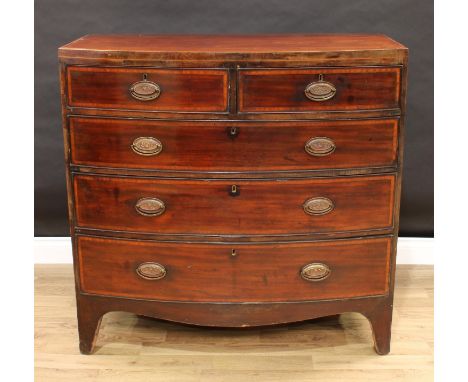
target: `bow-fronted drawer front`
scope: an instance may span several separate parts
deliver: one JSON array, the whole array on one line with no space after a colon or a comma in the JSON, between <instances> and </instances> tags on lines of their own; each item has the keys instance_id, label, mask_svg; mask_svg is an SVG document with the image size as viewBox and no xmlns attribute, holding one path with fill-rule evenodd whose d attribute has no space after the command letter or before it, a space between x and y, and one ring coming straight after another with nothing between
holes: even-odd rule
<instances>
[{"instance_id":1,"label":"bow-fronted drawer front","mask_svg":"<svg viewBox=\"0 0 468 382\"><path fill-rule=\"evenodd\" d=\"M67 71L68 106L74 107L171 112L207 112L226 113L228 108L228 84L229 80L228 71L223 69L166 69L87 67L70 66Z\"/></svg>"},{"instance_id":2,"label":"bow-fronted drawer front","mask_svg":"<svg viewBox=\"0 0 468 382\"><path fill-rule=\"evenodd\" d=\"M76 208L76 222L79 227L109 230L170 234L249 235L274 235L307 234L392 228L393 224L393 204L395 188L395 176L391 175L313 179L249 181L243 180L171 180L127 177L84 175L74 175L74 188Z\"/></svg>"},{"instance_id":3,"label":"bow-fronted drawer front","mask_svg":"<svg viewBox=\"0 0 468 382\"><path fill-rule=\"evenodd\" d=\"M170 243L78 236L78 254L81 289L85 293L171 301L226 302L298 301L343 298L376 295L385 295L388 291L391 237L371 239L352 239L348 240L284 244L196 244Z\"/></svg>"},{"instance_id":4,"label":"bow-fronted drawer front","mask_svg":"<svg viewBox=\"0 0 468 382\"><path fill-rule=\"evenodd\" d=\"M255 121L155 121L130 119L90 118L70 117L71 156L73 164L99 167L132 168L161 170L223 172L243 172L335 169L345 169L363 167L396 166L397 156L398 119L380 119L358 120L265 122ZM277 176L287 176L283 172Z\"/></svg>"},{"instance_id":5,"label":"bow-fronted drawer front","mask_svg":"<svg viewBox=\"0 0 468 382\"><path fill-rule=\"evenodd\" d=\"M376 110L398 109L400 105L400 67L362 67L358 68L325 68L303 69L239 69L239 81L238 110L242 113L285 112L294 112Z\"/></svg>"}]
</instances>

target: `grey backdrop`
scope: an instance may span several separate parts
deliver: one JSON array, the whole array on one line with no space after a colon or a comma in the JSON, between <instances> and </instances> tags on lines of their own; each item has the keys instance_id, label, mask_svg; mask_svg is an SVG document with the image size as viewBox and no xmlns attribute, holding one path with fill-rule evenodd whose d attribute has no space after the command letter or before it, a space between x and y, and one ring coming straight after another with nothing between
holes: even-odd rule
<instances>
[{"instance_id":1,"label":"grey backdrop","mask_svg":"<svg viewBox=\"0 0 468 382\"><path fill-rule=\"evenodd\" d=\"M433 236L433 1L427 0L219 0L36 0L35 5L35 236L68 236L65 181L62 142L58 77L57 48L85 34L100 33L141 33L150 34L187 33L212 34L235 33L381 33L386 34L407 46L410 52L406 145L400 231L402 236Z\"/></svg>"}]
</instances>

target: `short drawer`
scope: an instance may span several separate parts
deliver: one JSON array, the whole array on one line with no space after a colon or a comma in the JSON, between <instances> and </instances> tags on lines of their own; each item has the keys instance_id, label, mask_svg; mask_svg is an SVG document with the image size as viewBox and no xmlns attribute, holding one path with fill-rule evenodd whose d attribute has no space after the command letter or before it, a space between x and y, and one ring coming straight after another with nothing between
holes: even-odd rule
<instances>
[{"instance_id":1,"label":"short drawer","mask_svg":"<svg viewBox=\"0 0 468 382\"><path fill-rule=\"evenodd\" d=\"M81 67L72 66L67 69L68 105L74 107L118 109L177 112L213 112L226 113L228 106L228 71L223 69L172 69Z\"/></svg>"},{"instance_id":2,"label":"short drawer","mask_svg":"<svg viewBox=\"0 0 468 382\"><path fill-rule=\"evenodd\" d=\"M333 242L317 242L286 244L229 245L166 243L77 236L77 243L81 291L86 293L170 301L242 302L267 301L299 301L361 297L388 293L391 241L389 237L366 239L340 240Z\"/></svg>"},{"instance_id":3,"label":"short drawer","mask_svg":"<svg viewBox=\"0 0 468 382\"><path fill-rule=\"evenodd\" d=\"M221 172L311 170L389 166L397 164L398 119L383 119L340 121L254 122L210 122L154 121L70 117L71 160L73 164L98 167L133 168L163 170Z\"/></svg>"},{"instance_id":4,"label":"short drawer","mask_svg":"<svg viewBox=\"0 0 468 382\"><path fill-rule=\"evenodd\" d=\"M393 226L394 175L386 175L359 177L346 177L331 179L271 180L260 181L174 180L88 175L74 175L74 191L77 226L97 229L172 234L266 235L287 234L301 234L388 228Z\"/></svg>"},{"instance_id":5,"label":"short drawer","mask_svg":"<svg viewBox=\"0 0 468 382\"><path fill-rule=\"evenodd\" d=\"M361 68L325 68L303 69L245 69L239 71L239 83L238 106L239 111L245 113L272 112L293 112L338 111L394 109L399 108L400 88L400 67L363 67Z\"/></svg>"}]
</instances>

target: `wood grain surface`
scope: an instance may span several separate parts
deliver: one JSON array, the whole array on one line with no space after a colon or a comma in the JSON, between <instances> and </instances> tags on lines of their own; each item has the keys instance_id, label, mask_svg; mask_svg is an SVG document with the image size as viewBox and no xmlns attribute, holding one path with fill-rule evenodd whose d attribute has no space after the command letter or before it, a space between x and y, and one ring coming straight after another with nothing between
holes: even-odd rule
<instances>
[{"instance_id":1,"label":"wood grain surface","mask_svg":"<svg viewBox=\"0 0 468 382\"><path fill-rule=\"evenodd\" d=\"M348 65L375 63L377 59L382 64L403 63L408 51L404 46L384 35L348 34L274 35L87 35L58 49L61 62L96 62L110 64L138 64L151 65L160 60L177 60L179 65L190 65L189 60L209 61L211 65L218 65L229 60L238 62L260 60L291 62L295 65L294 60L313 60L317 64L339 65L346 61Z\"/></svg>"},{"instance_id":2,"label":"wood grain surface","mask_svg":"<svg viewBox=\"0 0 468 382\"><path fill-rule=\"evenodd\" d=\"M239 77L238 108L239 112L293 112L316 111L330 111L388 109L399 108L400 82L400 68L396 67L388 68L347 68L281 69L273 69L239 70ZM314 101L307 98L304 92L308 85L319 80L319 75L323 75L323 80L332 84L336 90L334 97L325 101Z\"/></svg>"},{"instance_id":3,"label":"wood grain surface","mask_svg":"<svg viewBox=\"0 0 468 382\"><path fill-rule=\"evenodd\" d=\"M301 301L383 295L388 292L391 238L361 239L288 244L225 245L166 243L109 239L78 236L78 255L81 289L85 293L152 299L169 301L224 302ZM300 276L301 268L310 263L323 263L332 271L326 279L319 281L306 281ZM139 265L148 262L161 264L166 270L166 276L158 280L148 280L139 276L136 271Z\"/></svg>"},{"instance_id":4,"label":"wood grain surface","mask_svg":"<svg viewBox=\"0 0 468 382\"><path fill-rule=\"evenodd\" d=\"M154 69L75 67L69 67L67 73L68 95L68 105L73 107L104 108L134 110L209 112L227 112L228 102L228 71L221 69ZM142 101L132 97L129 90L132 84L142 80L146 73L147 80L155 83L161 88L161 93L156 99L148 101Z\"/></svg>"},{"instance_id":5,"label":"wood grain surface","mask_svg":"<svg viewBox=\"0 0 468 382\"><path fill-rule=\"evenodd\" d=\"M202 121L172 121L71 117L69 122L72 164L99 167L127 168L159 170L218 172L222 173L235 172L293 171L327 169L340 169L366 167L396 166L398 127L398 119L381 119L337 121L251 122L229 121L224 122ZM162 151L158 155L146 156L136 154L130 147L137 137L153 137L162 143ZM314 137L326 137L334 142L336 148L334 152L326 156L312 156L305 151L305 144ZM288 176L279 172L276 176Z\"/></svg>"},{"instance_id":6,"label":"wood grain surface","mask_svg":"<svg viewBox=\"0 0 468 382\"><path fill-rule=\"evenodd\" d=\"M246 181L204 180L170 180L86 175L76 174L73 181L77 227L141 232L198 234L253 235L293 234L387 228L393 226L394 175L321 179ZM303 205L309 198L324 197L333 201L334 209L327 214L312 216L304 212ZM157 198L165 203L165 212L158 216L143 216L136 211L136 203L143 198ZM231 196L232 185L236 185L239 195Z\"/></svg>"},{"instance_id":7,"label":"wood grain surface","mask_svg":"<svg viewBox=\"0 0 468 382\"><path fill-rule=\"evenodd\" d=\"M87 35L62 47L60 51L65 52L77 51L85 49L89 51L128 51L132 53L137 52L209 52L220 53L237 52L241 53L260 52L328 51L349 50L351 46L355 50L364 50L405 49L404 46L384 35L356 34L323 34L303 35L299 34L239 35L192 35Z\"/></svg>"}]
</instances>

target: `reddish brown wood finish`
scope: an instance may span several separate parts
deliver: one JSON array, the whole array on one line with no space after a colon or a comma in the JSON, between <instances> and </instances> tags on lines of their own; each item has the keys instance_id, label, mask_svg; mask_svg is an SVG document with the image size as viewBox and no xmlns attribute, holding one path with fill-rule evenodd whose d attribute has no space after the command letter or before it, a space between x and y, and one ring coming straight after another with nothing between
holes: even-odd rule
<instances>
[{"instance_id":1,"label":"reddish brown wood finish","mask_svg":"<svg viewBox=\"0 0 468 382\"><path fill-rule=\"evenodd\" d=\"M67 52L74 55L83 54L99 54L99 52L127 52L131 54L167 52L181 53L196 52L220 54L233 53L246 53L303 52L325 52L347 50L365 51L370 50L385 50L406 49L403 45L384 35L354 34L315 34L311 35L291 34L267 34L263 35L87 35L60 48L60 58Z\"/></svg>"},{"instance_id":2,"label":"reddish brown wood finish","mask_svg":"<svg viewBox=\"0 0 468 382\"><path fill-rule=\"evenodd\" d=\"M73 240L80 351L90 354L103 313L119 310L195 325L240 327L284 323L353 311L367 316L373 329L376 352L389 353L402 166L407 66L407 48L387 37L379 35L137 36L86 36L59 49L64 139L71 234ZM162 282L172 282L170 277L190 277L184 261L202 259L198 274L207 279L209 265L225 271L222 281L216 273L207 283L206 302L150 300L125 296L124 283L114 277L105 278L105 269L127 276L135 256L156 257L151 248L162 248L171 270ZM307 248L327 255L336 271L324 283L342 279L318 296L297 287L298 295L288 288L298 285L298 273L274 289L285 298L282 302L261 286L256 269L269 269L269 282L281 280L280 267L289 268L307 255L298 248ZM306 192L325 191L338 195L336 207L330 215L307 217L299 213ZM130 159L126 146L135 133L161 136L165 150L158 157ZM144 104L130 98L128 85L142 79L143 73L162 74L161 97ZM332 138L338 145L332 156L306 159L297 142L316 132ZM166 212L158 217L137 216L133 205L136 195L158 191L166 197ZM336 83L336 97L313 107L302 91L320 74ZM149 296L190 293L202 295L201 283L182 289L139 288L135 291ZM215 257L213 248L242 250L233 258ZM82 280L86 288L117 292L121 297L90 294L81 289ZM231 140L217 133L228 126L240 127L239 134ZM227 185L240 185L241 196L227 197ZM353 284L348 276L365 270L365 275ZM266 247L277 250L282 256L258 251ZM247 272L235 278L226 267ZM370 293L386 293L380 296L358 295L367 287ZM326 251L340 247L347 256ZM337 298L314 300L336 292ZM227 291L241 280L240 289ZM366 231L369 226L385 228ZM244 76L256 72L263 76ZM125 230L107 230L106 226ZM271 302L258 301L263 296ZM244 232L231 235L223 232ZM218 289L211 281L218 280ZM221 294L223 301L214 301Z\"/></svg>"},{"instance_id":3,"label":"reddish brown wood finish","mask_svg":"<svg viewBox=\"0 0 468 382\"><path fill-rule=\"evenodd\" d=\"M248 122L230 121L224 122L200 121L151 121L70 117L70 135L72 151L72 163L78 165L185 171L227 172L232 171L273 171L330 169L391 166L396 164L398 125L398 119L341 121L261 122ZM160 154L153 156L144 156L136 154L130 147L137 137L154 137L162 143L163 149ZM334 152L326 156L311 156L304 149L306 142L315 137L328 137L337 145ZM232 135L231 128L235 129Z\"/></svg>"},{"instance_id":4,"label":"reddish brown wood finish","mask_svg":"<svg viewBox=\"0 0 468 382\"><path fill-rule=\"evenodd\" d=\"M301 321L348 312L359 312L368 318L374 333L375 349L378 354L388 354L390 347L390 330L392 318L391 298L384 296L322 301L267 303L205 303L163 302L148 300L98 296L100 295L77 294L78 309L78 319L80 343L80 351L84 354L91 354L94 349L94 345L102 316L108 312L117 311L131 311L138 315L148 316L182 323L212 327L248 327L278 324ZM132 333L128 333L128 338L122 337L122 342L132 343ZM316 346L321 346L319 341Z\"/></svg>"},{"instance_id":5,"label":"reddish brown wood finish","mask_svg":"<svg viewBox=\"0 0 468 382\"><path fill-rule=\"evenodd\" d=\"M278 112L331 111L386 109L399 108L400 80L400 68L396 67L391 68L345 68L331 69L327 68L307 69L273 69L239 70L239 79L238 108L239 112ZM309 84L319 81L319 75L323 75L323 80L332 84L336 89L336 95L328 101L313 101L306 97L304 91Z\"/></svg>"},{"instance_id":6,"label":"reddish brown wood finish","mask_svg":"<svg viewBox=\"0 0 468 382\"><path fill-rule=\"evenodd\" d=\"M77 115L97 117L112 117L146 119L177 120L219 120L224 121L228 119L233 119L241 121L283 121L292 120L296 121L301 120L335 120L383 118L400 118L400 109L386 109L337 111L337 110L328 111L312 110L300 112L281 112L235 113L235 102L231 95L230 99L231 107L230 105L231 112L227 115L223 113L181 112L164 112L153 110L136 110L114 109L98 109L82 107L67 107L67 113L70 115ZM235 86L235 82L233 79L230 86Z\"/></svg>"},{"instance_id":7,"label":"reddish brown wood finish","mask_svg":"<svg viewBox=\"0 0 468 382\"><path fill-rule=\"evenodd\" d=\"M363 229L377 229L391 227L393 223L394 175L365 177L326 179L312 179L281 181L250 181L156 180L136 178L106 177L83 175L74 175L76 219L77 226L113 230L169 233L179 233L229 235L235 234L252 235L297 234L315 232L349 231ZM302 208L305 201L315 197L327 197L336 205L329 214L315 216L307 215ZM134 207L140 198L156 198L162 200L166 206L166 211L161 216L144 216L138 213ZM231 185L237 185L240 195L230 196Z\"/></svg>"},{"instance_id":8,"label":"reddish brown wood finish","mask_svg":"<svg viewBox=\"0 0 468 382\"><path fill-rule=\"evenodd\" d=\"M359 297L373 295L385 295L388 291L388 278L391 238L342 240L334 242L322 242L285 244L227 245L164 243L83 237L79 237L78 244L81 290L86 293L172 301L213 302L258 302L299 301ZM331 270L330 276L321 281L306 281L300 277L301 268L310 263L325 263ZM165 266L167 273L164 278L157 280L146 280L136 273L137 266L146 262L155 262ZM237 255L232 256L233 249Z\"/></svg>"},{"instance_id":9,"label":"reddish brown wood finish","mask_svg":"<svg viewBox=\"0 0 468 382\"><path fill-rule=\"evenodd\" d=\"M87 35L64 46L59 49L59 56L62 62L82 62L105 64L131 65L136 63L153 65L161 60L166 64L172 60L180 61L179 65L193 65L192 60L213 62L215 66L226 61L243 62L247 61L256 62L263 66L274 66L276 61L290 62L296 60L317 64L327 63L338 66L346 60L348 65L363 63L382 64L403 63L408 49L385 35L343 34L295 35L117 35Z\"/></svg>"},{"instance_id":10,"label":"reddish brown wood finish","mask_svg":"<svg viewBox=\"0 0 468 382\"><path fill-rule=\"evenodd\" d=\"M138 110L208 112L227 112L228 102L228 71L221 69L189 69L111 68L79 67L69 67L68 72L68 105L73 107L104 108ZM142 80L145 73L148 81L154 82L162 89L158 98L150 101L142 101L132 97L129 90L132 84Z\"/></svg>"}]
</instances>

